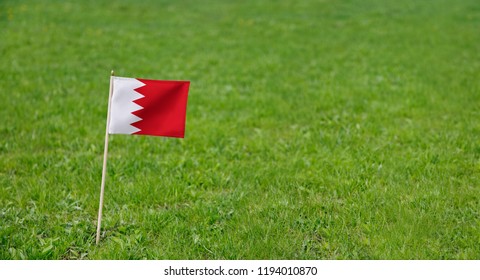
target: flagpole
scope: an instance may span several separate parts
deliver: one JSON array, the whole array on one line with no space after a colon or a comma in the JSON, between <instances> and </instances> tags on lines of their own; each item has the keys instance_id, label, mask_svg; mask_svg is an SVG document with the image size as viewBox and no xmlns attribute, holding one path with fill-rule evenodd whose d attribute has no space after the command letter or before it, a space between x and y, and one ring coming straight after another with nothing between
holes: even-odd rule
<instances>
[{"instance_id":1,"label":"flagpole","mask_svg":"<svg viewBox=\"0 0 480 280\"><path fill-rule=\"evenodd\" d=\"M98 217L96 237L96 243L98 246L100 239L102 213L104 196L104 192L106 173L107 161L108 151L109 131L110 117L111 101L113 90L113 84L114 70L111 71L110 84L107 115L106 130L105 136L104 153L102 173L102 179L101 184L100 197Z\"/></svg>"}]
</instances>

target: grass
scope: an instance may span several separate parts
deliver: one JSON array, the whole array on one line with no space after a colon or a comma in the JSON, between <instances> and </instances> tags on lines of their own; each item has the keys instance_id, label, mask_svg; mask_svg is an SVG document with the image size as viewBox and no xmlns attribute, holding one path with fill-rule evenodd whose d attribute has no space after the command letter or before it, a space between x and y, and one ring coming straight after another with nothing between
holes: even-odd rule
<instances>
[{"instance_id":1,"label":"grass","mask_svg":"<svg viewBox=\"0 0 480 280\"><path fill-rule=\"evenodd\" d=\"M120 1L1 1L0 6L0 157L0 259L480 259L480 18L480 4L477 0L451 1L228 1ZM119 76L159 79L191 80L185 139L111 135L102 240L100 247L94 245L107 103L109 73L113 68Z\"/></svg>"}]
</instances>

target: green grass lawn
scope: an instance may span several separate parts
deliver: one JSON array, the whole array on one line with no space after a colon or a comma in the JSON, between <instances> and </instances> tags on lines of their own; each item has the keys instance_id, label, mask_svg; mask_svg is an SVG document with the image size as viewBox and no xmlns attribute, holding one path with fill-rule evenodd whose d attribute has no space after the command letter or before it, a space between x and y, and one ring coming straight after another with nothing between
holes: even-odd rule
<instances>
[{"instance_id":1,"label":"green grass lawn","mask_svg":"<svg viewBox=\"0 0 480 280\"><path fill-rule=\"evenodd\" d=\"M480 259L480 1L423 1L338 0L316 1L125 1L1 1L0 13L0 259ZM110 72L113 68L118 76L158 79L191 80L185 139L111 135L101 245L95 247L95 238Z\"/></svg>"}]
</instances>

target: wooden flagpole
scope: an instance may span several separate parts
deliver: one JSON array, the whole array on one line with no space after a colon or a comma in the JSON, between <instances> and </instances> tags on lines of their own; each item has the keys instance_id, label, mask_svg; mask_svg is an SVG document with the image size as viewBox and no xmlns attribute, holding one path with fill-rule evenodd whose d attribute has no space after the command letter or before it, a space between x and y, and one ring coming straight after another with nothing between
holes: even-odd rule
<instances>
[{"instance_id":1,"label":"wooden flagpole","mask_svg":"<svg viewBox=\"0 0 480 280\"><path fill-rule=\"evenodd\" d=\"M108 153L109 131L110 117L111 101L113 90L113 84L114 70L111 71L110 84L107 115L106 129L104 149L104 153L102 173L102 179L101 184L100 197L98 217L96 237L96 244L98 245L100 240L101 224L102 214L104 195L104 191L106 174L107 160Z\"/></svg>"}]
</instances>

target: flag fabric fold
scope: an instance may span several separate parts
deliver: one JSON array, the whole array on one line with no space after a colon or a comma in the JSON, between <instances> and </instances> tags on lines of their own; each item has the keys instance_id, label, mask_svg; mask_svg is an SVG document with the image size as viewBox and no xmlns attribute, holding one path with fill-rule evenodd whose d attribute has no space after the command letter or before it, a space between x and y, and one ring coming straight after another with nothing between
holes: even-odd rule
<instances>
[{"instance_id":1,"label":"flag fabric fold","mask_svg":"<svg viewBox=\"0 0 480 280\"><path fill-rule=\"evenodd\" d=\"M187 101L190 81L168 81L118 77L113 77L113 89L110 107L110 120L108 130L110 134L133 134L184 138L185 131L186 111Z\"/></svg>"}]
</instances>

